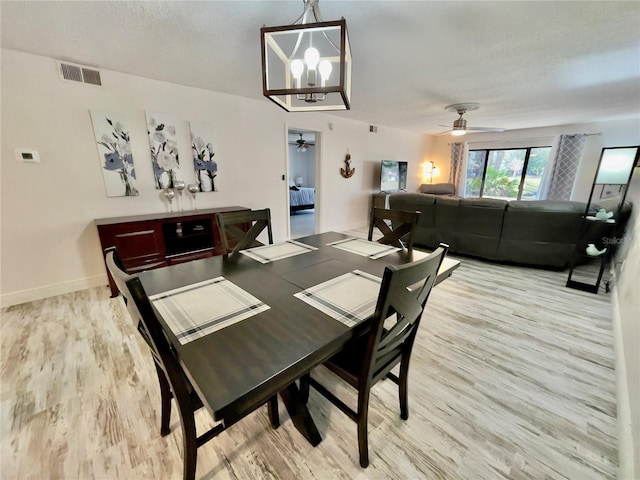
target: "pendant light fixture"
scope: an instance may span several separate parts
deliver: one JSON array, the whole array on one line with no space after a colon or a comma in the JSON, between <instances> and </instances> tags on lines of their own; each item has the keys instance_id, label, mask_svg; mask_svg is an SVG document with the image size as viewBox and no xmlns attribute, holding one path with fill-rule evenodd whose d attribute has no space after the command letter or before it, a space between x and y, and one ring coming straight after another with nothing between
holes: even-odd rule
<instances>
[{"instance_id":1,"label":"pendant light fixture","mask_svg":"<svg viewBox=\"0 0 640 480\"><path fill-rule=\"evenodd\" d=\"M324 22L319 14L318 0L304 0L304 12L292 25L275 27L261 27L261 34L263 95L288 112L311 111L346 110L350 109L351 84L351 54L345 19Z\"/></svg>"}]
</instances>

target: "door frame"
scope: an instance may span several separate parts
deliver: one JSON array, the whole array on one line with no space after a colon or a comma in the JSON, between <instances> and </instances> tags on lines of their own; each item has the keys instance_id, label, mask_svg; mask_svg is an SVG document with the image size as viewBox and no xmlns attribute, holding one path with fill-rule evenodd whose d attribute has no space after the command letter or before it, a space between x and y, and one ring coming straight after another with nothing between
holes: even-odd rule
<instances>
[{"instance_id":1,"label":"door frame","mask_svg":"<svg viewBox=\"0 0 640 480\"><path fill-rule=\"evenodd\" d=\"M323 132L315 129L285 123L284 127L285 147L285 163L284 167L285 171L285 193L284 191L285 198L287 221L287 226L286 230L287 238L291 238L290 206L289 195L289 182L288 182L290 162L289 151L289 131L292 130L304 133L314 133L315 137L315 187L316 191L315 198L314 233L319 232L319 214L321 206L321 182L322 177L321 172L322 144Z\"/></svg>"}]
</instances>

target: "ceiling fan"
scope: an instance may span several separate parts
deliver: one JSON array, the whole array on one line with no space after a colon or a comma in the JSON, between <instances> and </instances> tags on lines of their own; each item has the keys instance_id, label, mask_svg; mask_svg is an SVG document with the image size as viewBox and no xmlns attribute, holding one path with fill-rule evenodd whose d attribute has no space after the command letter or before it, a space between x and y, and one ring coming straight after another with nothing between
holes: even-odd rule
<instances>
[{"instance_id":1,"label":"ceiling fan","mask_svg":"<svg viewBox=\"0 0 640 480\"><path fill-rule=\"evenodd\" d=\"M451 132L451 134L457 136L466 134L468 130L491 132L502 132L506 130L504 128L488 127L467 127L467 120L462 116L468 111L476 110L481 106L477 103L460 103L446 106L445 111L456 112L460 117L454 121L452 129L441 133L447 133ZM448 125L439 124L439 126L448 127Z\"/></svg>"},{"instance_id":2,"label":"ceiling fan","mask_svg":"<svg viewBox=\"0 0 640 480\"><path fill-rule=\"evenodd\" d=\"M297 145L297 151L300 152L304 152L308 149L307 148L311 146L315 146L315 144L314 143L310 143L304 140L303 138L303 134L299 133L300 138L294 142L289 142L290 145Z\"/></svg>"}]
</instances>

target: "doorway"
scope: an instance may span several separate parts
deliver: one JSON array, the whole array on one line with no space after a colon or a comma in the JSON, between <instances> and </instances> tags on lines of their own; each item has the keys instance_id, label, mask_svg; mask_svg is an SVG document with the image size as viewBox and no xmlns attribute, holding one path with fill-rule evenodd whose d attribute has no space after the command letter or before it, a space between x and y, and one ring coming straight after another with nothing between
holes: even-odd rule
<instances>
[{"instance_id":1,"label":"doorway","mask_svg":"<svg viewBox=\"0 0 640 480\"><path fill-rule=\"evenodd\" d=\"M299 238L316 233L316 215L318 207L317 200L317 171L319 146L316 146L319 140L320 132L301 129L291 127L287 129L289 210L289 230L291 239Z\"/></svg>"}]
</instances>

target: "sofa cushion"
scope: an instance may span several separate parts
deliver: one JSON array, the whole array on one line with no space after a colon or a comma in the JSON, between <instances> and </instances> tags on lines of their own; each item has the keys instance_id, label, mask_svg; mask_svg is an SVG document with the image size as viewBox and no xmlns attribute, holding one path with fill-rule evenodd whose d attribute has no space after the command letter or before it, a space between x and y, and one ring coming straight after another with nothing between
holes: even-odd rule
<instances>
[{"instance_id":1,"label":"sofa cushion","mask_svg":"<svg viewBox=\"0 0 640 480\"><path fill-rule=\"evenodd\" d=\"M460 204L458 223L458 229L455 242L457 251L468 254L494 260L498 259L498 250L502 228L504 213L508 204L506 200L483 198L462 198Z\"/></svg>"},{"instance_id":2,"label":"sofa cushion","mask_svg":"<svg viewBox=\"0 0 640 480\"><path fill-rule=\"evenodd\" d=\"M388 196L389 209L407 211L419 211L420 215L417 222L414 243L432 248L435 243L435 203L436 197L433 195L428 195L412 193L399 193Z\"/></svg>"},{"instance_id":3,"label":"sofa cushion","mask_svg":"<svg viewBox=\"0 0 640 480\"><path fill-rule=\"evenodd\" d=\"M582 218L587 204L581 202L559 201L514 201L510 202L505 212L501 239L498 257L499 261L513 262L544 266L563 267L568 263L580 235L582 227Z\"/></svg>"},{"instance_id":4,"label":"sofa cushion","mask_svg":"<svg viewBox=\"0 0 640 480\"><path fill-rule=\"evenodd\" d=\"M442 242L448 244L452 252L457 251L456 238L458 228L459 212L461 198L457 197L443 196L437 196L435 202L435 243L438 244Z\"/></svg>"}]
</instances>

